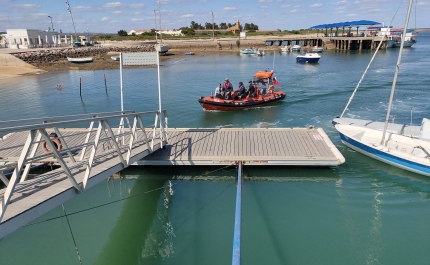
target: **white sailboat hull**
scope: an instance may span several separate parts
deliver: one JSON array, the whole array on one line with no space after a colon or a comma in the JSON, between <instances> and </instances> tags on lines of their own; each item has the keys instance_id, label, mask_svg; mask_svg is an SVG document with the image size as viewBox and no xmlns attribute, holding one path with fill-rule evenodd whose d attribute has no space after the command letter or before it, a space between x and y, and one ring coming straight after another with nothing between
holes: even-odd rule
<instances>
[{"instance_id":1,"label":"white sailboat hull","mask_svg":"<svg viewBox=\"0 0 430 265\"><path fill-rule=\"evenodd\" d=\"M80 58L73 58L67 57L68 61L74 63L83 63L92 62L93 60L93 58L92 57Z\"/></svg>"},{"instance_id":2,"label":"white sailboat hull","mask_svg":"<svg viewBox=\"0 0 430 265\"><path fill-rule=\"evenodd\" d=\"M430 160L428 151L430 151L430 142L412 138L391 133L387 133L385 142L381 146L380 143L382 136L382 131L350 125L335 124L335 127L340 134L341 141L347 146L354 150L370 157L399 168L412 172L427 176L430 176Z\"/></svg>"}]
</instances>

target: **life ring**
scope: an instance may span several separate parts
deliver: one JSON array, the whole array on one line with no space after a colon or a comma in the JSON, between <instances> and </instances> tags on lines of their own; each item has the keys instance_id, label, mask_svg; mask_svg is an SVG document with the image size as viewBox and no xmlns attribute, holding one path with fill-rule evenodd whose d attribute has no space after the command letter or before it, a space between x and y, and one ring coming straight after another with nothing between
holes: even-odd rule
<instances>
[{"instance_id":1,"label":"life ring","mask_svg":"<svg viewBox=\"0 0 430 265\"><path fill-rule=\"evenodd\" d=\"M62 85L61 84L57 84L57 90L62 90Z\"/></svg>"},{"instance_id":2,"label":"life ring","mask_svg":"<svg viewBox=\"0 0 430 265\"><path fill-rule=\"evenodd\" d=\"M57 134L53 133L51 133L50 136L51 140L54 144L54 146L56 146L58 151L62 150L62 145L60 139L59 140ZM45 141L44 140L41 144L43 149L45 153L51 153L51 152L47 147L47 145Z\"/></svg>"}]
</instances>

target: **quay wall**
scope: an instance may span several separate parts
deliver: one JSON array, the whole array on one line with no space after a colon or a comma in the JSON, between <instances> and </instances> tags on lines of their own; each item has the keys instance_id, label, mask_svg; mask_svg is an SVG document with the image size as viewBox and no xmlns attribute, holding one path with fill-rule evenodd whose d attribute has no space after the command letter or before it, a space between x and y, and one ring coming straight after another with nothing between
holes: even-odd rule
<instances>
[{"instance_id":1,"label":"quay wall","mask_svg":"<svg viewBox=\"0 0 430 265\"><path fill-rule=\"evenodd\" d=\"M31 64L35 64L53 62L67 60L67 57L75 58L86 57L94 57L95 59L104 57L108 52L151 52L156 50L153 44L150 45L126 46L106 46L86 47L72 48L54 49L31 51L17 53L13 53L14 56L22 60L27 63Z\"/></svg>"}]
</instances>

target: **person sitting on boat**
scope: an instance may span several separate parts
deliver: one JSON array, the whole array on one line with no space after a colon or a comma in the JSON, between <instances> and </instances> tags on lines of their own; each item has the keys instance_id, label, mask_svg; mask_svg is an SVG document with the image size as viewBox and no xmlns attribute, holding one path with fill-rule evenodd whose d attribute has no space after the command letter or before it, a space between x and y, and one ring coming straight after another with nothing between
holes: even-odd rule
<instances>
[{"instance_id":1,"label":"person sitting on boat","mask_svg":"<svg viewBox=\"0 0 430 265\"><path fill-rule=\"evenodd\" d=\"M220 98L222 98L221 91L222 93L222 87L221 83L219 83L215 90L215 97Z\"/></svg>"},{"instance_id":2,"label":"person sitting on boat","mask_svg":"<svg viewBox=\"0 0 430 265\"><path fill-rule=\"evenodd\" d=\"M249 81L249 86L247 90L247 96L255 97L255 87L253 83L253 81Z\"/></svg>"},{"instance_id":3,"label":"person sitting on boat","mask_svg":"<svg viewBox=\"0 0 430 265\"><path fill-rule=\"evenodd\" d=\"M230 82L228 78L226 78L222 88L223 95L225 99L229 99L231 98L231 94L233 91L233 86Z\"/></svg>"},{"instance_id":4,"label":"person sitting on boat","mask_svg":"<svg viewBox=\"0 0 430 265\"><path fill-rule=\"evenodd\" d=\"M236 89L236 94L238 97L240 99L246 96L246 89L243 83L244 82L239 82L239 86L237 90Z\"/></svg>"}]
</instances>

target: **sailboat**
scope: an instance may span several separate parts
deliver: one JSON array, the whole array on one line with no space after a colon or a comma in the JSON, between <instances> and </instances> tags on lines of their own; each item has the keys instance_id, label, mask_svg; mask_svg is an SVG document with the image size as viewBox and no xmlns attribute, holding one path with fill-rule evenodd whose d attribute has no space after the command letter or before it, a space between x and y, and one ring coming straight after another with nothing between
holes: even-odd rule
<instances>
[{"instance_id":1,"label":"sailboat","mask_svg":"<svg viewBox=\"0 0 430 265\"><path fill-rule=\"evenodd\" d=\"M401 124L389 123L390 112L391 108L404 45L403 45L412 5L413 0L410 0L403 33L402 38L402 43L399 52L396 69L394 76L386 115L385 122L375 122L368 120L364 120L345 118L343 116L356 91L356 88L341 116L334 119L332 122L339 134L342 142L347 146L363 154L393 166L430 177L430 120L425 118L422 121L421 126L409 126L405 124Z\"/></svg>"},{"instance_id":2,"label":"sailboat","mask_svg":"<svg viewBox=\"0 0 430 265\"><path fill-rule=\"evenodd\" d=\"M167 44L163 43L162 39L161 24L161 17L160 4L160 0L158 2L159 12L159 16L160 32L159 30L160 36L160 41L158 44L157 37L157 32L156 35L156 40L157 44L155 44L155 48L159 53L163 53L165 56L169 49L169 47ZM155 25L157 29L156 16L155 11L154 9L155 21Z\"/></svg>"}]
</instances>

